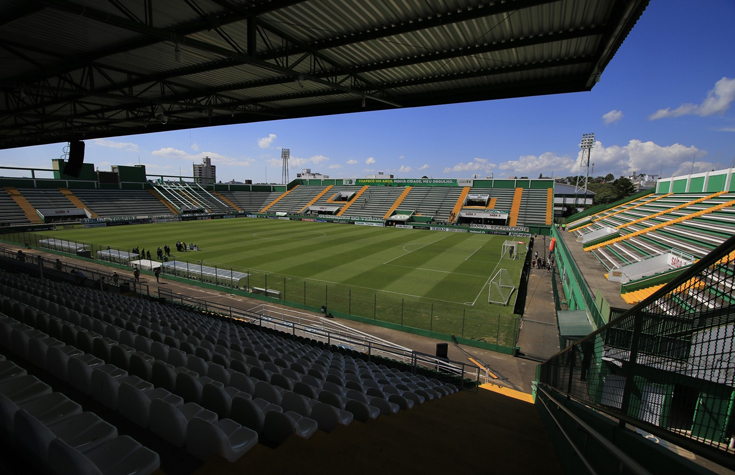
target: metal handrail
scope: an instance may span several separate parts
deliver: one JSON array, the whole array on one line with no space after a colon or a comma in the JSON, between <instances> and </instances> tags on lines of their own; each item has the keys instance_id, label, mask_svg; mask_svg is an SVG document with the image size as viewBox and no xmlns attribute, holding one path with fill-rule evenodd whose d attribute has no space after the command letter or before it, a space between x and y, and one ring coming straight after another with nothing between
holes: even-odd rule
<instances>
[{"instance_id":1,"label":"metal handrail","mask_svg":"<svg viewBox=\"0 0 735 475\"><path fill-rule=\"evenodd\" d=\"M578 429L583 430L618 460L621 464L637 475L651 475L651 473L616 446L610 441L557 401L541 386L537 385L537 393L543 394L561 410L574 421ZM572 448L579 457L587 469L593 474L597 473L588 461L583 452L580 448L576 446L559 421L553 414L543 398L537 398L542 404L547 412Z\"/></svg>"}]
</instances>

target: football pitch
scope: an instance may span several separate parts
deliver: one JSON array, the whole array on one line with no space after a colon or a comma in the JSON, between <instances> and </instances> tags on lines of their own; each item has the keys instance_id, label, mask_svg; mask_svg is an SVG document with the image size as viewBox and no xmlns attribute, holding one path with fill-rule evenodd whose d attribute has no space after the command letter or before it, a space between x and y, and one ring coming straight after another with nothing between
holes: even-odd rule
<instances>
[{"instance_id":1,"label":"football pitch","mask_svg":"<svg viewBox=\"0 0 735 475\"><path fill-rule=\"evenodd\" d=\"M248 286L278 291L283 301L315 308L326 305L330 312L336 312L511 346L518 320L512 314L516 291L506 306L488 303L489 281L500 268L508 269L514 286L518 287L523 254L519 260L501 259L502 243L509 239L527 242L525 238L479 234L445 232L279 220L238 218L231 219L61 230L48 234L53 237L77 241L93 246L93 251L106 248L127 250L138 247L150 250L154 260L156 248L168 244L172 249L172 258L194 266L200 264L249 273ZM200 251L176 252L175 244L178 240L198 245Z\"/></svg>"}]
</instances>

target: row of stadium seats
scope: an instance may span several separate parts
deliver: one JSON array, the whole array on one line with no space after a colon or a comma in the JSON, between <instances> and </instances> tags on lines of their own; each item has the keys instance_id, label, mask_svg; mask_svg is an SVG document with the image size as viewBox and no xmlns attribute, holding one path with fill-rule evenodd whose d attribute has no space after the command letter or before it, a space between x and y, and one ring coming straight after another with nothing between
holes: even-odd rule
<instances>
[{"instance_id":1,"label":"row of stadium seats","mask_svg":"<svg viewBox=\"0 0 735 475\"><path fill-rule=\"evenodd\" d=\"M173 443L181 445L186 440L190 451L200 459L218 453L228 458L240 456L239 448L249 445L242 440L258 440L249 431L279 443L291 434L308 437L318 428L328 432L338 425L348 425L353 418L364 421L452 393L456 388L425 377L390 369L357 359L206 316L145 301L72 288L69 284L42 283L28 277L11 278L0 274L2 294L11 297L2 301L2 311L23 321L0 325L0 345L10 347L18 354L97 400ZM191 438L188 433L207 434L206 439L220 442L207 444ZM186 427L209 424L187 432Z\"/></svg>"}]
</instances>

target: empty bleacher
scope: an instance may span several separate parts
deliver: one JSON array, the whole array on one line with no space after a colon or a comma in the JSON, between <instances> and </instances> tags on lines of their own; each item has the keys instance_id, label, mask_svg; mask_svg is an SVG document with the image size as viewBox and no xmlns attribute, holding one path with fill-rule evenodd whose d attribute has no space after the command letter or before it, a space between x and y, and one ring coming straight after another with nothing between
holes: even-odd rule
<instances>
[{"instance_id":1,"label":"empty bleacher","mask_svg":"<svg viewBox=\"0 0 735 475\"><path fill-rule=\"evenodd\" d=\"M20 224L29 224L30 222L25 213L7 192L5 189L0 189L0 226Z\"/></svg>"},{"instance_id":2,"label":"empty bleacher","mask_svg":"<svg viewBox=\"0 0 735 475\"><path fill-rule=\"evenodd\" d=\"M548 189L524 189L521 201L521 205L518 218L518 225L546 225L548 202Z\"/></svg>"},{"instance_id":3,"label":"empty bleacher","mask_svg":"<svg viewBox=\"0 0 735 475\"><path fill-rule=\"evenodd\" d=\"M349 196L350 194L357 193L363 187L359 186L334 186L325 194L316 201L312 206L324 206L343 207L348 201L334 201L334 197L341 193Z\"/></svg>"},{"instance_id":4,"label":"empty bleacher","mask_svg":"<svg viewBox=\"0 0 735 475\"><path fill-rule=\"evenodd\" d=\"M358 198L345 213L351 217L370 218L382 218L394 204L404 191L404 187L392 187L372 186Z\"/></svg>"},{"instance_id":5,"label":"empty bleacher","mask_svg":"<svg viewBox=\"0 0 735 475\"><path fill-rule=\"evenodd\" d=\"M451 212L462 191L461 187L414 187L409 193L400 205L401 209L413 210L418 215L431 217L436 221L444 222L448 221Z\"/></svg>"},{"instance_id":6,"label":"empty bleacher","mask_svg":"<svg viewBox=\"0 0 735 475\"><path fill-rule=\"evenodd\" d=\"M21 188L17 190L20 191L25 199L36 209L76 209L76 207L58 189Z\"/></svg>"},{"instance_id":7,"label":"empty bleacher","mask_svg":"<svg viewBox=\"0 0 735 475\"><path fill-rule=\"evenodd\" d=\"M292 213L296 214L310 202L325 190L326 186L299 186L290 190L288 194L268 208L267 212L272 213L277 212Z\"/></svg>"},{"instance_id":8,"label":"empty bleacher","mask_svg":"<svg viewBox=\"0 0 735 475\"><path fill-rule=\"evenodd\" d=\"M220 194L239 207L242 211L254 213L257 212L264 207L267 200L271 195L271 192L236 191L219 191Z\"/></svg>"},{"instance_id":9,"label":"empty bleacher","mask_svg":"<svg viewBox=\"0 0 735 475\"><path fill-rule=\"evenodd\" d=\"M163 215L171 214L171 211L159 200L154 197L146 190L106 190L102 189L92 190L84 190L80 189L74 191L75 196L81 200L90 211L94 211L101 218L114 217L137 216Z\"/></svg>"},{"instance_id":10,"label":"empty bleacher","mask_svg":"<svg viewBox=\"0 0 735 475\"><path fill-rule=\"evenodd\" d=\"M203 461L217 454L233 462L262 439L277 445L293 435L308 440L318 429L329 432L354 420L364 422L395 413L456 392L456 387L420 374L379 365L357 353L349 354L285 334L262 330L239 322L216 319L206 314L153 302L56 282L0 272L0 352L10 352L141 427L150 434L185 450ZM149 473L157 467L156 454L126 439L129 447L118 463L138 462L140 473ZM100 462L91 447L62 447L81 466ZM24 382L18 379L11 391L0 381L0 393L13 398L17 406L25 402L16 396ZM18 371L0 367L0 379L26 377ZM102 420L100 428L112 427Z\"/></svg>"},{"instance_id":11,"label":"empty bleacher","mask_svg":"<svg viewBox=\"0 0 735 475\"><path fill-rule=\"evenodd\" d=\"M155 190L168 202L183 213L201 211L209 213L232 213L237 211L225 201L208 191L197 183L191 184L183 182L151 182Z\"/></svg>"}]
</instances>

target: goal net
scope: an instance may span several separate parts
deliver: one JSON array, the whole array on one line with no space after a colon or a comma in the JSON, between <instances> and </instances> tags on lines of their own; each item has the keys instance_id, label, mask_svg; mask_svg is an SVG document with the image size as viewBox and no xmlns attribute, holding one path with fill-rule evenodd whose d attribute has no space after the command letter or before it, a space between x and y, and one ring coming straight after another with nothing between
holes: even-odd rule
<instances>
[{"instance_id":1,"label":"goal net","mask_svg":"<svg viewBox=\"0 0 735 475\"><path fill-rule=\"evenodd\" d=\"M508 259L517 260L518 256L522 249L518 242L510 240L506 240L503 244L501 252L501 259Z\"/></svg>"},{"instance_id":2,"label":"goal net","mask_svg":"<svg viewBox=\"0 0 735 475\"><path fill-rule=\"evenodd\" d=\"M506 269L499 269L490 281L489 286L489 291L488 302L498 304L507 305L513 292L516 288L513 283L509 273Z\"/></svg>"}]
</instances>

